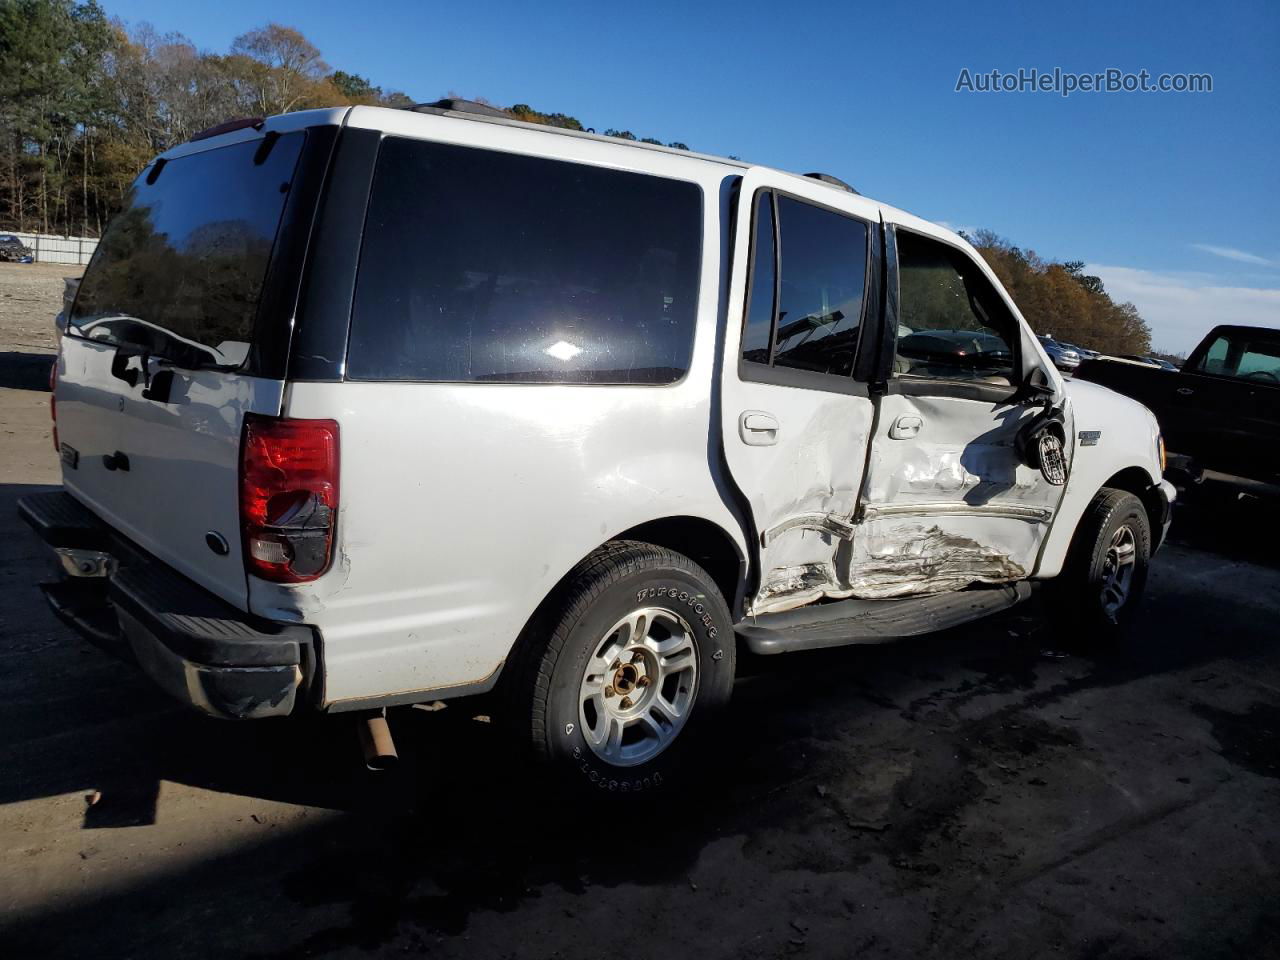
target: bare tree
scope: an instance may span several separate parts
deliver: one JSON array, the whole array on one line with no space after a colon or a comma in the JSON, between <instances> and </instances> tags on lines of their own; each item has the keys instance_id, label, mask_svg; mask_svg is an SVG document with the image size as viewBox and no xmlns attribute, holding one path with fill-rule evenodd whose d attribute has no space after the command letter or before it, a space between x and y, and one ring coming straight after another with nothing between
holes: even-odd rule
<instances>
[{"instance_id":1,"label":"bare tree","mask_svg":"<svg viewBox=\"0 0 1280 960\"><path fill-rule=\"evenodd\" d=\"M228 65L242 92L262 115L287 112L322 93L329 70L318 50L296 29L273 23L237 37L232 45Z\"/></svg>"}]
</instances>

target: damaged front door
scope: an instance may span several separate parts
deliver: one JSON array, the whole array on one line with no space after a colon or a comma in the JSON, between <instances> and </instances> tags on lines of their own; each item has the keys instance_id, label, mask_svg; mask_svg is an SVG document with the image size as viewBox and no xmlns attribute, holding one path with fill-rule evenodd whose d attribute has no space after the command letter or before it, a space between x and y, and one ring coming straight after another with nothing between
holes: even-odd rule
<instances>
[{"instance_id":1,"label":"damaged front door","mask_svg":"<svg viewBox=\"0 0 1280 960\"><path fill-rule=\"evenodd\" d=\"M897 265L896 353L870 454L849 579L852 595L872 599L946 592L977 583L1000 583L1024 579L1031 574L1063 491L1064 474L1041 470L1026 463L1017 439L1043 412L1043 397L1058 377L1045 369L1028 330L966 250L900 226L887 239ZM1035 394L1022 387L1036 370L1047 388Z\"/></svg>"},{"instance_id":2,"label":"damaged front door","mask_svg":"<svg viewBox=\"0 0 1280 960\"><path fill-rule=\"evenodd\" d=\"M722 387L722 432L725 455L734 479L750 503L759 556L757 589L749 600L750 613L786 609L846 589L840 567L851 546L855 513L874 413L866 386L851 378L867 305L867 281L878 211L874 204L833 187L752 170L744 178L739 195L726 348Z\"/></svg>"}]
</instances>

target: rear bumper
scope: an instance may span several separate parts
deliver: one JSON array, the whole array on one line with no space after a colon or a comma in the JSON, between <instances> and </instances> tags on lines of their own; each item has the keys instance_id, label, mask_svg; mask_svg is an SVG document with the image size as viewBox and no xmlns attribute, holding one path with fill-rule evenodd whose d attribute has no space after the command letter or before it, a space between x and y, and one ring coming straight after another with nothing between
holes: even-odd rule
<instances>
[{"instance_id":1,"label":"rear bumper","mask_svg":"<svg viewBox=\"0 0 1280 960\"><path fill-rule=\"evenodd\" d=\"M93 644L133 661L172 697L209 715L225 718L257 718L290 714L302 703L315 670L315 637L310 627L260 620L229 605L118 535L69 494L58 492L20 498L19 513L59 555L83 558L82 564L64 562L60 577L41 585L54 612Z\"/></svg>"}]
</instances>

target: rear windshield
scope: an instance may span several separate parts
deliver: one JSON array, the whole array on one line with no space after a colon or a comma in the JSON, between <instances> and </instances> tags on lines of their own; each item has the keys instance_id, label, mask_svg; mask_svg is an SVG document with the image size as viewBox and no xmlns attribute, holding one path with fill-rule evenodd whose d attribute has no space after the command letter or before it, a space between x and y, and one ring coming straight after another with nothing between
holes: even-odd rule
<instances>
[{"instance_id":1,"label":"rear windshield","mask_svg":"<svg viewBox=\"0 0 1280 960\"><path fill-rule=\"evenodd\" d=\"M185 367L240 366L249 354L257 307L274 241L304 136L299 132L227 146L171 160L147 171L129 188L124 209L112 220L83 279L69 319L68 333L150 352Z\"/></svg>"},{"instance_id":2,"label":"rear windshield","mask_svg":"<svg viewBox=\"0 0 1280 960\"><path fill-rule=\"evenodd\" d=\"M647 384L675 382L687 371L692 348L701 244L701 189L691 183L574 163L389 137L380 148L362 248L349 342L348 375L355 379L433 381L512 381Z\"/></svg>"}]
</instances>

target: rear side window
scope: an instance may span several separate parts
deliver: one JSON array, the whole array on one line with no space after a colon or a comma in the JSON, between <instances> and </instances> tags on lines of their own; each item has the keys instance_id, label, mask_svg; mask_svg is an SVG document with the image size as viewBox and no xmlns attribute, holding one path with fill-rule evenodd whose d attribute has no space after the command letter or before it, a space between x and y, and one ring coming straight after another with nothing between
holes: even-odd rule
<instances>
[{"instance_id":1,"label":"rear side window","mask_svg":"<svg viewBox=\"0 0 1280 960\"><path fill-rule=\"evenodd\" d=\"M701 241L701 191L695 184L573 163L400 138L386 138L380 149L360 259L348 354L348 377L375 380L661 384L677 381L688 370L694 334Z\"/></svg>"},{"instance_id":2,"label":"rear side window","mask_svg":"<svg viewBox=\"0 0 1280 960\"><path fill-rule=\"evenodd\" d=\"M111 222L80 285L69 319L68 334L148 351L187 367L241 365L249 352L258 304L274 242L304 137L298 132L204 151L148 168L129 189L123 209Z\"/></svg>"},{"instance_id":3,"label":"rear side window","mask_svg":"<svg viewBox=\"0 0 1280 960\"><path fill-rule=\"evenodd\" d=\"M772 326L774 312L775 280L774 244L775 240L772 194L764 190L757 196L754 213L755 227L752 244L751 294L742 339L742 358L752 362L766 364L770 362Z\"/></svg>"},{"instance_id":4,"label":"rear side window","mask_svg":"<svg viewBox=\"0 0 1280 960\"><path fill-rule=\"evenodd\" d=\"M742 343L743 361L847 378L852 373L864 299L868 251L868 227L863 221L771 191L762 191L756 199L751 286Z\"/></svg>"},{"instance_id":5,"label":"rear side window","mask_svg":"<svg viewBox=\"0 0 1280 960\"><path fill-rule=\"evenodd\" d=\"M867 230L864 222L785 196L778 196L777 205L782 259L774 365L845 376L852 372L862 309L867 257Z\"/></svg>"}]
</instances>

